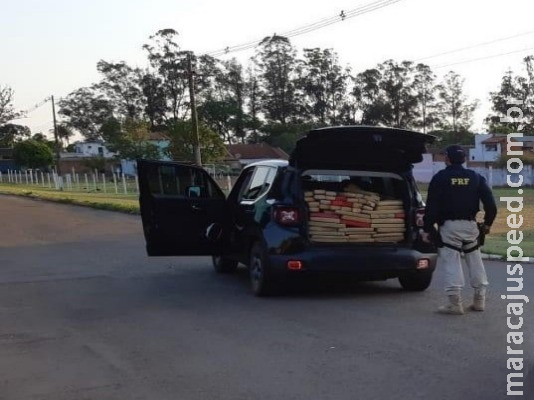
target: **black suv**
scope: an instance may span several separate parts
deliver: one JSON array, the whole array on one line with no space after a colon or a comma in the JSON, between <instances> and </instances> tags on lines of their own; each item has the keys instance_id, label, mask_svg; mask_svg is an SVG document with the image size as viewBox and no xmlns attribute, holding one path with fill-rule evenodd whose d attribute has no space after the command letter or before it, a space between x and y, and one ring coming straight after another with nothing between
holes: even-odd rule
<instances>
[{"instance_id":1,"label":"black suv","mask_svg":"<svg viewBox=\"0 0 534 400\"><path fill-rule=\"evenodd\" d=\"M227 197L204 169L180 163L138 160L141 213L148 256L212 255L215 270L220 273L233 273L240 261L249 267L252 290L257 295L267 295L276 290L283 279L318 273L349 273L365 280L382 280L398 277L403 288L416 291L425 290L430 284L436 261L436 249L421 240L420 235L424 213L424 204L412 175L412 163L421 162L426 143L434 141L433 136L400 129L360 126L344 126L312 130L298 142L288 161L272 160L257 162L244 168Z\"/></svg>"}]
</instances>

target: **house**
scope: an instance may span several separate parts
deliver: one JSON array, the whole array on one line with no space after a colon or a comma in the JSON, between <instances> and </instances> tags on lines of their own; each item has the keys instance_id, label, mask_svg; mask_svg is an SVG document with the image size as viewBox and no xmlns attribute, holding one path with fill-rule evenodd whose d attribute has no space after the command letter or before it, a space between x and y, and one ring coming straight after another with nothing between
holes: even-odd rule
<instances>
[{"instance_id":1,"label":"house","mask_svg":"<svg viewBox=\"0 0 534 400\"><path fill-rule=\"evenodd\" d=\"M469 151L469 161L472 163L480 163L482 167L487 163L493 163L498 160L503 152L506 152L507 139L506 135L490 134L474 134L475 143L475 147Z\"/></svg>"},{"instance_id":2,"label":"house","mask_svg":"<svg viewBox=\"0 0 534 400\"><path fill-rule=\"evenodd\" d=\"M473 166L486 166L498 160L501 156L507 152L507 136L503 134L475 134L475 147L469 151L469 164ZM511 141L522 142L523 144L522 148L524 152L534 151L534 136L524 136L523 138L515 137Z\"/></svg>"},{"instance_id":3,"label":"house","mask_svg":"<svg viewBox=\"0 0 534 400\"><path fill-rule=\"evenodd\" d=\"M74 143L74 155L70 156L79 157L94 157L113 158L115 155L115 153L110 151L103 142L93 141L95 142L78 142Z\"/></svg>"},{"instance_id":4,"label":"house","mask_svg":"<svg viewBox=\"0 0 534 400\"><path fill-rule=\"evenodd\" d=\"M258 161L266 159L273 159L288 160L289 156L285 151L278 147L274 147L266 143L260 143L258 144L234 144L226 146L227 154L225 161L232 169L240 169L249 164Z\"/></svg>"},{"instance_id":5,"label":"house","mask_svg":"<svg viewBox=\"0 0 534 400\"><path fill-rule=\"evenodd\" d=\"M0 148L0 172L6 172L9 170L19 170L20 168L15 162L13 159L13 148Z\"/></svg>"}]
</instances>

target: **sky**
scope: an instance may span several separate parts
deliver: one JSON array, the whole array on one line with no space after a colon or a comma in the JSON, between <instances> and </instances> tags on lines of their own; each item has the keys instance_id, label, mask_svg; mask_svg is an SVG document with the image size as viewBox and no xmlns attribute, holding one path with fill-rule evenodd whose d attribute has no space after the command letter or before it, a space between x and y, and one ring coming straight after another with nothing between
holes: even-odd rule
<instances>
[{"instance_id":1,"label":"sky","mask_svg":"<svg viewBox=\"0 0 534 400\"><path fill-rule=\"evenodd\" d=\"M96 66L100 59L112 62L125 61L132 66L147 67L146 54L141 48L150 36L161 29L172 28L180 33L180 48L200 54L261 39L275 33L280 34L368 4L375 0L274 0L258 2L247 0L84 0L1 0L0 29L0 86L11 86L15 93L14 105L17 110L27 110L52 95L58 100L73 91L100 81ZM439 78L452 69L465 78L465 90L470 100L478 99L481 103L474 117L473 129L478 132L484 131L483 119L489 112L489 92L497 90L502 76L508 69L523 73L522 58L534 52L534 0L518 0L511 2L488 0L400 0L388 6L291 39L297 49L317 47L335 49L343 65L349 65L355 73L371 68L388 59L420 61L430 65ZM53 126L51 106L48 102L20 119L12 122L29 126L33 133L48 133ZM233 53L220 58L235 58L244 63L255 53L251 50ZM467 47L464 51L450 52Z\"/></svg>"}]
</instances>

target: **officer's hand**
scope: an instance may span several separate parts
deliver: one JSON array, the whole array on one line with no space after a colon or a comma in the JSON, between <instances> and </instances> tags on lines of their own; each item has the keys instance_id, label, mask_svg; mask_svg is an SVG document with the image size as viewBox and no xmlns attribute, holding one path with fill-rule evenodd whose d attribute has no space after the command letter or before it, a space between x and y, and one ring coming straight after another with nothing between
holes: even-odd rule
<instances>
[{"instance_id":1,"label":"officer's hand","mask_svg":"<svg viewBox=\"0 0 534 400\"><path fill-rule=\"evenodd\" d=\"M483 224L482 227L482 229L485 235L488 235L489 234L491 230L491 226L486 224Z\"/></svg>"},{"instance_id":2,"label":"officer's hand","mask_svg":"<svg viewBox=\"0 0 534 400\"><path fill-rule=\"evenodd\" d=\"M430 244L431 242L430 234L426 232L422 231L424 232L421 232L421 240L425 243L426 243Z\"/></svg>"}]
</instances>

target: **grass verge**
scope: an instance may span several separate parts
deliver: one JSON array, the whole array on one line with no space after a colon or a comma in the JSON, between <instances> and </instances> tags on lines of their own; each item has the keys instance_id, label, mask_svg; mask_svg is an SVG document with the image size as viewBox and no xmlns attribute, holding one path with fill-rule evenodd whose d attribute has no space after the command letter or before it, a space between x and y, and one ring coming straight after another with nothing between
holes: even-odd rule
<instances>
[{"instance_id":1,"label":"grass verge","mask_svg":"<svg viewBox=\"0 0 534 400\"><path fill-rule=\"evenodd\" d=\"M498 188L493 190L494 195L498 206L498 215L493 225L491 234L486 238L486 242L483 251L487 253L505 256L509 245L506 235L511 229L507 224L507 217L511 214L506 208L506 203L498 201L500 197L515 197L519 196L523 197L524 204L524 208L519 214L523 216L523 224L518 230L523 231L523 240L518 246L522 248L525 256L534 257L534 188L523 188L524 191L522 195L518 195L517 189L503 188Z\"/></svg>"},{"instance_id":2,"label":"grass verge","mask_svg":"<svg viewBox=\"0 0 534 400\"><path fill-rule=\"evenodd\" d=\"M95 192L80 192L60 191L28 185L10 185L2 184L0 187L0 194L4 194L15 195L67 204L72 204L105 210L116 211L131 214L139 214L139 203L137 195L126 195Z\"/></svg>"}]
</instances>

